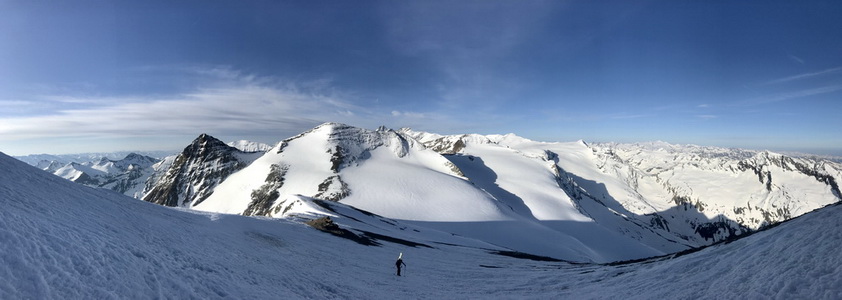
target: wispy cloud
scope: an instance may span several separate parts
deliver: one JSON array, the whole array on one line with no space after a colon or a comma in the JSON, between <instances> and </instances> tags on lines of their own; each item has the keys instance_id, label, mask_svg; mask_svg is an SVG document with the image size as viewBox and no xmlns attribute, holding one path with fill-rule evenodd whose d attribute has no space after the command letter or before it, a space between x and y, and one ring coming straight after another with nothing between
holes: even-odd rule
<instances>
[{"instance_id":1,"label":"wispy cloud","mask_svg":"<svg viewBox=\"0 0 842 300\"><path fill-rule=\"evenodd\" d=\"M789 58L795 62L800 63L798 64L803 64L806 62L803 59L794 55L788 55Z\"/></svg>"},{"instance_id":2,"label":"wispy cloud","mask_svg":"<svg viewBox=\"0 0 842 300\"><path fill-rule=\"evenodd\" d=\"M547 119L555 121L579 123L577 122L597 122L604 121L627 120L655 117L657 115L655 114L631 113L627 112L607 112L603 113L592 113L570 114L551 114L546 116Z\"/></svg>"},{"instance_id":3,"label":"wispy cloud","mask_svg":"<svg viewBox=\"0 0 842 300\"><path fill-rule=\"evenodd\" d=\"M413 112L401 111L393 110L390 114L394 117L402 117L409 118L422 119L427 117L424 113Z\"/></svg>"},{"instance_id":4,"label":"wispy cloud","mask_svg":"<svg viewBox=\"0 0 842 300\"><path fill-rule=\"evenodd\" d=\"M618 120L627 119L634 119L650 117L653 115L647 114L640 114L620 113L615 113L617 114L612 114L605 116L609 119L614 119Z\"/></svg>"},{"instance_id":5,"label":"wispy cloud","mask_svg":"<svg viewBox=\"0 0 842 300\"><path fill-rule=\"evenodd\" d=\"M44 101L52 104L50 109L27 115L19 114L0 119L0 141L49 138L89 137L106 138L184 136L192 136L204 133L233 136L270 136L278 140L291 136L324 122L341 122L368 128L384 125L392 127L423 126L422 130L443 131L456 127L471 127L471 122L436 112L396 110L390 107L368 107L355 104L352 97L333 89L327 80L301 83L287 82L272 78L263 78L224 68L197 70L225 80L211 82L219 88L199 88L189 92L164 96L111 96L101 97L79 96L43 96ZM32 103L28 101L0 101L0 108L24 107Z\"/></svg>"},{"instance_id":6,"label":"wispy cloud","mask_svg":"<svg viewBox=\"0 0 842 300\"><path fill-rule=\"evenodd\" d=\"M749 106L773 103L808 97L818 95L830 93L842 90L842 83L837 85L834 85L817 88L801 90L793 92L779 94L766 97L761 97L748 100L737 103L736 106Z\"/></svg>"},{"instance_id":7,"label":"wispy cloud","mask_svg":"<svg viewBox=\"0 0 842 300\"><path fill-rule=\"evenodd\" d=\"M147 99L143 101L119 102L121 104L100 106L92 108L60 111L49 115L0 119L0 136L7 139L60 136L113 136L192 135L204 132L214 132L218 134L248 134L306 128L323 121L348 117L340 113L348 109L341 101L325 96L305 95L264 87L250 86L241 88L200 90L195 93L160 99ZM91 102L101 102L93 98Z\"/></svg>"},{"instance_id":8,"label":"wispy cloud","mask_svg":"<svg viewBox=\"0 0 842 300\"><path fill-rule=\"evenodd\" d=\"M32 101L10 100L0 100L0 108L7 109L12 109L24 107L28 106L33 105Z\"/></svg>"},{"instance_id":9,"label":"wispy cloud","mask_svg":"<svg viewBox=\"0 0 842 300\"><path fill-rule=\"evenodd\" d=\"M19 100L0 100L0 117L4 118L25 115L30 115L46 109L50 109L56 105L55 103L48 103L39 101Z\"/></svg>"},{"instance_id":10,"label":"wispy cloud","mask_svg":"<svg viewBox=\"0 0 842 300\"><path fill-rule=\"evenodd\" d=\"M835 73L842 71L842 67L838 67L815 72L807 73L800 74L792 76L776 79L763 83L763 85L767 85L784 83L799 80L820 76Z\"/></svg>"}]
</instances>

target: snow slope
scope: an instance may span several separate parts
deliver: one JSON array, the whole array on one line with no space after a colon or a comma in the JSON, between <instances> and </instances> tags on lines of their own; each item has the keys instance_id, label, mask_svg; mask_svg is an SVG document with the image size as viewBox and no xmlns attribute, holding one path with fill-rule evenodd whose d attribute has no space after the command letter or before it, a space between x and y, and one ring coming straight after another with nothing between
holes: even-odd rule
<instances>
[{"instance_id":1,"label":"snow slope","mask_svg":"<svg viewBox=\"0 0 842 300\"><path fill-rule=\"evenodd\" d=\"M673 248L678 244L688 247L699 247L794 217L841 200L838 183L842 178L842 165L826 160L789 157L774 153L722 148L673 145L661 142L637 144L587 144L581 141L570 143L548 143L532 141L513 135L454 135L448 136L402 129L405 133L446 156L464 170L483 170L484 174L465 174L474 180L484 179L483 188L501 199L513 199L514 206L542 220L568 217L578 211L602 226L662 250ZM658 237L675 243L663 243Z\"/></svg>"},{"instance_id":2,"label":"snow slope","mask_svg":"<svg viewBox=\"0 0 842 300\"><path fill-rule=\"evenodd\" d=\"M643 258L672 253L724 240L788 219L840 200L837 182L842 180L842 167L837 163L740 150L683 146L655 143L637 145L535 142L515 135L440 135L403 129L397 131L384 128L369 130L336 123L326 123L282 142L264 153L244 153L204 134L198 138L173 161L156 166L164 173L151 176L143 200L170 206L178 206L209 212L284 218L310 212L310 198L333 201L416 226L482 241L505 249L578 262L605 262Z\"/></svg>"},{"instance_id":3,"label":"snow slope","mask_svg":"<svg viewBox=\"0 0 842 300\"><path fill-rule=\"evenodd\" d=\"M646 230L644 239L631 238L612 228L607 228L580 213L564 192L557 187L554 175L540 163L532 169L508 174L519 179L504 187L519 191L530 191L525 200L509 198L489 193L489 182L481 180L469 166L449 160L402 133L382 128L374 131L333 123L326 123L300 135L286 140L245 168L231 175L218 185L206 200L192 207L201 211L282 217L298 195L335 201L377 214L446 232L480 240L513 250L581 262L604 262L654 256L686 249L685 245L673 242ZM524 210L523 200L537 203L538 216ZM533 162L509 159L509 154L503 154L499 161L515 165ZM464 177L461 167L469 167L472 179ZM555 189L542 189L543 185L554 185Z\"/></svg>"},{"instance_id":4,"label":"snow slope","mask_svg":"<svg viewBox=\"0 0 842 300\"><path fill-rule=\"evenodd\" d=\"M206 299L395 298L577 298L581 299L604 298L716 298L839 299L842 295L842 252L837 251L842 239L842 206L831 206L745 238L678 257L614 266L526 260L494 254L500 248L370 214L337 203L324 207L340 225L358 233L373 232L379 246L368 246L322 232L289 220L236 216L169 208L140 201L103 189L94 189L69 182L0 154L0 269L0 299L201 298ZM408 266L403 277L393 276L393 261L401 252Z\"/></svg>"},{"instance_id":5,"label":"snow slope","mask_svg":"<svg viewBox=\"0 0 842 300\"><path fill-rule=\"evenodd\" d=\"M280 195L302 195L324 199L340 200L344 203L390 217L409 220L436 221L504 220L508 218L487 195L477 190L452 170L448 161L437 154L407 140L392 131L369 131L338 124L327 123L303 134L284 141L243 170L232 175L216 188L215 192L204 202L196 206L197 210L241 214L256 200L253 192L267 184L265 178L276 169L281 172L280 181L274 189Z\"/></svg>"}]
</instances>

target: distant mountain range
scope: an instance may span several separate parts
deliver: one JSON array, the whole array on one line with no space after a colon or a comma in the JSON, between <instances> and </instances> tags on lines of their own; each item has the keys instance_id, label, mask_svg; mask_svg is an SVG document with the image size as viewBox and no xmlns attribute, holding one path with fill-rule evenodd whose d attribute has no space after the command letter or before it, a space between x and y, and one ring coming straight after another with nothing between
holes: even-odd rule
<instances>
[{"instance_id":1,"label":"distant mountain range","mask_svg":"<svg viewBox=\"0 0 842 300\"><path fill-rule=\"evenodd\" d=\"M35 166L71 181L95 187L105 188L137 198L143 195L146 180L155 172L153 166L161 160L159 159L134 153L130 153L120 160L113 160L106 157L100 157L96 160L79 163L77 158L69 158L58 156L40 156L40 158L52 158L55 160L40 160ZM70 162L62 163L69 160Z\"/></svg>"},{"instance_id":2,"label":"distant mountain range","mask_svg":"<svg viewBox=\"0 0 842 300\"><path fill-rule=\"evenodd\" d=\"M813 157L793 157L770 152L668 144L663 142L632 144L549 143L532 141L515 135L441 135L404 129L364 129L328 122L273 146L241 141L227 144L209 135L200 135L179 154L160 159L134 154L121 160L103 159L87 162L25 161L70 180L92 186L107 188L153 203L202 211L283 218L332 214L318 201L324 201L377 216L372 223L399 221L406 224L452 234L515 251L579 262L608 262L668 254L725 240L795 217L841 200L839 184L842 179L842 165L831 160Z\"/></svg>"}]
</instances>

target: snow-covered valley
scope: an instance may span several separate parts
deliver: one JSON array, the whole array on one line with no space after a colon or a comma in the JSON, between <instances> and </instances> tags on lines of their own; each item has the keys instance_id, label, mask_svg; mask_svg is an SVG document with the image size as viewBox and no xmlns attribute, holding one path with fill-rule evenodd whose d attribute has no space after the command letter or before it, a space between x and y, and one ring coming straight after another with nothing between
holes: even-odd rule
<instances>
[{"instance_id":1,"label":"snow-covered valley","mask_svg":"<svg viewBox=\"0 0 842 300\"><path fill-rule=\"evenodd\" d=\"M377 244L372 246L319 231L293 219L252 217L161 207L103 189L94 189L67 181L0 154L0 248L0 299L40 298L256 298L265 299L288 298L561 298L783 298L837 299L842 296L842 252L836 251L842 241L840 205L833 205L739 240L684 255L618 265L582 264L517 258L500 254L522 256L488 243L361 211L340 203L301 198L301 204L330 215L338 225ZM408 266L403 277L394 276L394 261L401 252Z\"/></svg>"}]
</instances>

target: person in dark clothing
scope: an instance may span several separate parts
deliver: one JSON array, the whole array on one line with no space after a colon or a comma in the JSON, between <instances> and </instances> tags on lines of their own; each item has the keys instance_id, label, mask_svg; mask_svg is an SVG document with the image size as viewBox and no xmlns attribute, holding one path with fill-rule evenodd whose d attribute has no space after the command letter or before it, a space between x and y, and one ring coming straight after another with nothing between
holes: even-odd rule
<instances>
[{"instance_id":1,"label":"person in dark clothing","mask_svg":"<svg viewBox=\"0 0 842 300\"><path fill-rule=\"evenodd\" d=\"M398 258L395 264L396 264L397 272L397 276L401 276L401 270L402 264L405 268L406 264L403 262L402 257L402 253L400 253Z\"/></svg>"}]
</instances>

